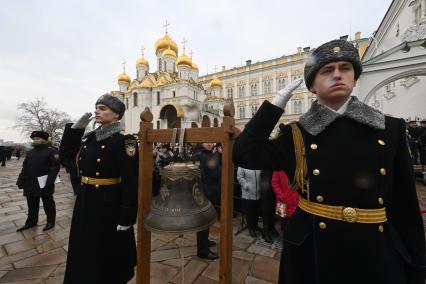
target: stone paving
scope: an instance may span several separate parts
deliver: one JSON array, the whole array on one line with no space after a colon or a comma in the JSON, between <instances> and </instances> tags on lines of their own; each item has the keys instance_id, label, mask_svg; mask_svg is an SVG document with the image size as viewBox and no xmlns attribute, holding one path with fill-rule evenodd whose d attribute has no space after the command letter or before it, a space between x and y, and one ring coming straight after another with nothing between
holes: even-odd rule
<instances>
[{"instance_id":1,"label":"stone paving","mask_svg":"<svg viewBox=\"0 0 426 284\"><path fill-rule=\"evenodd\" d=\"M0 167L0 283L32 284L39 283L53 284L63 282L67 250L68 239L74 199L68 176L62 169L60 173L62 182L56 185L56 190L54 195L57 211L57 220L55 228L46 232L41 231L46 222L46 217L42 208L40 209L38 226L21 232L15 230L23 225L26 219L27 207L26 200L15 184L18 175L22 165L22 159L8 161L6 167ZM151 243L152 248L151 261L151 283L182 283L182 263L184 263L184 283L218 283L219 272L219 261L210 261L198 258L196 254L196 238L194 233L184 235L183 239L176 235L166 235L152 234ZM280 242L278 238L273 245L266 244L261 238L255 239L249 236L246 230L234 237L233 260L233 283L265 284L275 283L278 276L278 271L280 252ZM220 223L215 223L211 229L210 238L219 242ZM234 220L234 233L240 229L241 217L237 216ZM136 283L134 278L128 283ZM212 248L213 252L218 248Z\"/></svg>"},{"instance_id":2,"label":"stone paving","mask_svg":"<svg viewBox=\"0 0 426 284\"><path fill-rule=\"evenodd\" d=\"M44 211L40 209L39 225L31 229L17 233L16 229L24 224L26 217L27 207L25 198L15 184L23 159L8 161L7 166L0 168L0 283L30 284L41 283L51 284L63 282L63 278L66 259L69 230L74 202L74 198L68 176L62 169L61 176L62 182L56 186L55 198L57 210L57 222L55 228L46 232L42 231L46 219ZM195 234L184 234L183 239L174 235L165 235L153 234L151 242L152 249L151 262L151 283L182 283L182 264L184 264L184 283L218 283L219 261L207 261L196 257L196 243ZM261 238L255 239L249 236L247 230L233 237L233 283L262 284L277 283L280 252L280 239L275 240L273 245L266 244ZM422 207L426 209L426 186L418 184L418 192ZM210 238L219 242L219 235L220 225L217 223L212 226ZM234 220L234 232L239 231L241 218L237 216ZM424 220L426 225L426 214L423 214ZM136 283L134 278L129 283Z\"/></svg>"}]
</instances>

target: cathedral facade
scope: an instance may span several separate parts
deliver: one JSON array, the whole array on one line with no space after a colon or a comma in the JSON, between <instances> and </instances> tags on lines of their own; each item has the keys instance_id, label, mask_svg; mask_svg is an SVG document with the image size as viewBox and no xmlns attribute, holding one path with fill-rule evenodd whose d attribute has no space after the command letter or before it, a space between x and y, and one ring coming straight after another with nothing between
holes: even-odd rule
<instances>
[{"instance_id":1,"label":"cathedral facade","mask_svg":"<svg viewBox=\"0 0 426 284\"><path fill-rule=\"evenodd\" d=\"M221 125L223 116L223 107L227 100L222 96L222 82L217 78L213 78L209 85L209 89L214 90L207 95L204 86L198 83L199 68L186 53L185 45L180 56L177 43L170 37L166 29L165 35L155 42L156 62L156 71L150 73L150 64L143 56L136 61L136 78L132 79L126 74L125 69L118 77L119 90L110 92L125 102L126 110L122 122L127 132L136 134L139 130L140 114L147 106L151 111L153 116L154 129L204 127L216 127Z\"/></svg>"}]
</instances>

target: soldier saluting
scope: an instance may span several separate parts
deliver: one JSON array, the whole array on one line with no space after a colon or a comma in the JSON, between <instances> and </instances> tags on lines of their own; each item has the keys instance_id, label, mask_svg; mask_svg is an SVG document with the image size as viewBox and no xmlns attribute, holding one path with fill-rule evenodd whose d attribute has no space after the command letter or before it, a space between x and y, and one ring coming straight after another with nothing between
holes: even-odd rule
<instances>
[{"instance_id":1,"label":"soldier saluting","mask_svg":"<svg viewBox=\"0 0 426 284\"><path fill-rule=\"evenodd\" d=\"M234 147L233 160L244 168L278 170L283 169L288 175L294 189L299 190L300 198L298 207L285 228L279 283L383 283L404 283L417 284L424 283L425 241L423 222L420 214L412 168L405 137L405 121L389 117L350 96L362 71L362 67L358 52L351 43L341 40L336 40L321 45L308 57L304 72L306 87L318 97L307 113L300 118L299 122L280 126L282 135L274 141L268 141L269 135L280 118L293 90L300 86L301 80L297 80L276 95L270 103L265 101L237 139Z\"/></svg>"},{"instance_id":2,"label":"soldier saluting","mask_svg":"<svg viewBox=\"0 0 426 284\"><path fill-rule=\"evenodd\" d=\"M117 98L110 95L103 95L96 101L95 119L101 126L95 130L84 134L85 128L90 121L91 113L85 113L74 125L66 127L61 145L61 152L69 158L76 158L79 177L81 181L79 192L76 198L71 227L67 262L64 283L127 283L133 276L136 263L136 249L133 225L136 221L137 209L138 159L138 145L134 137L124 132L119 122L125 111L125 105Z\"/></svg>"}]
</instances>

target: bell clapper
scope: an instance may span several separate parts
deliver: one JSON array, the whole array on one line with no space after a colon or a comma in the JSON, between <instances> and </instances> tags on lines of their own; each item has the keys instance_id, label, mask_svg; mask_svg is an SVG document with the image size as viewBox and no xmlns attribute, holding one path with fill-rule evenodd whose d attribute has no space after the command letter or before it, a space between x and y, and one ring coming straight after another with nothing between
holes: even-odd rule
<instances>
[{"instance_id":1,"label":"bell clapper","mask_svg":"<svg viewBox=\"0 0 426 284\"><path fill-rule=\"evenodd\" d=\"M181 246L181 250L180 248L181 254L182 266L181 271L182 269L182 282L180 283L184 284L185 283L184 280L184 268L185 264L184 249L184 241L183 234L182 234L178 236L181 240L180 244Z\"/></svg>"}]
</instances>

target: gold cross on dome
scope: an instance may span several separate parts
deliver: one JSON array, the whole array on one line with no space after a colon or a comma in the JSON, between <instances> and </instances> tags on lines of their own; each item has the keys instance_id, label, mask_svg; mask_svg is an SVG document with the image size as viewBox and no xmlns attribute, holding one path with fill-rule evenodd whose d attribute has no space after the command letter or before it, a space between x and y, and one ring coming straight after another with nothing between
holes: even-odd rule
<instances>
[{"instance_id":1,"label":"gold cross on dome","mask_svg":"<svg viewBox=\"0 0 426 284\"><path fill-rule=\"evenodd\" d=\"M187 42L187 41L184 37L182 42L181 42L183 46L183 54L185 54L185 52L186 46L185 46Z\"/></svg>"},{"instance_id":2,"label":"gold cross on dome","mask_svg":"<svg viewBox=\"0 0 426 284\"><path fill-rule=\"evenodd\" d=\"M143 46L141 47L142 59L144 57L144 53L145 47Z\"/></svg>"},{"instance_id":3,"label":"gold cross on dome","mask_svg":"<svg viewBox=\"0 0 426 284\"><path fill-rule=\"evenodd\" d=\"M167 20L166 19L165 25L162 26L165 28L165 32L167 35L168 31L168 26L170 26L170 22L169 24Z\"/></svg>"},{"instance_id":4,"label":"gold cross on dome","mask_svg":"<svg viewBox=\"0 0 426 284\"><path fill-rule=\"evenodd\" d=\"M124 58L122 62L123 69L123 73L125 73L125 67L126 61Z\"/></svg>"},{"instance_id":5,"label":"gold cross on dome","mask_svg":"<svg viewBox=\"0 0 426 284\"><path fill-rule=\"evenodd\" d=\"M192 49L190 52L190 57L192 60L193 54L194 53Z\"/></svg>"}]
</instances>

